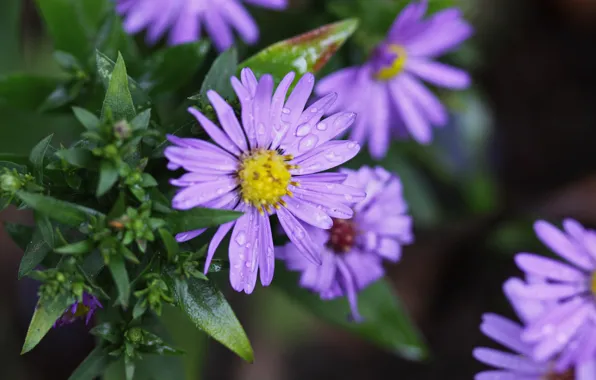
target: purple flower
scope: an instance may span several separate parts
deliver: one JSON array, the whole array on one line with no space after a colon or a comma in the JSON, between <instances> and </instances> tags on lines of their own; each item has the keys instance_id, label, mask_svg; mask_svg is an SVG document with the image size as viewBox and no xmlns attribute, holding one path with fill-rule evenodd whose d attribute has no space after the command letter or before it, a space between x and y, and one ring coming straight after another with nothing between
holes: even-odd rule
<instances>
[{"instance_id":1,"label":"purple flower","mask_svg":"<svg viewBox=\"0 0 596 380\"><path fill-rule=\"evenodd\" d=\"M473 352L474 357L481 362L499 369L480 372L475 376L475 380L590 380L596 378L596 361L593 340L596 336L588 334L580 336L565 348L556 360L540 361L533 358L534 345L523 340L524 328L519 324L496 314L488 313L483 315L483 319L480 329L487 336L515 353L509 353L489 348L476 348ZM530 323L543 315L548 310L549 306L547 302L525 299L517 296L517 289L522 281L518 279L510 279L504 286L505 292L524 324ZM579 353L586 356L586 360L579 362L569 360Z\"/></svg>"},{"instance_id":2,"label":"purple flower","mask_svg":"<svg viewBox=\"0 0 596 380\"><path fill-rule=\"evenodd\" d=\"M273 79L271 75L263 75L258 82L250 68L241 71L241 81L233 76L232 84L241 103L241 124L230 106L215 91L209 91L207 95L218 117L222 130L196 109L189 109L215 143L172 136L167 137L175 146L168 147L165 152L170 169L184 168L188 173L171 183L182 188L173 199L172 204L175 209L190 209L198 206L242 211L246 214L235 221L220 226L210 243L205 268L206 272L217 247L228 232L234 227L229 247L230 281L235 290L251 293L255 286L258 268L263 286L271 284L274 268L274 254L269 215L275 213L288 236L311 261L321 264L321 256L317 246L308 234L302 222L326 230L333 226L332 218L346 219L352 217L353 211L346 204L363 199L365 195L361 190L341 184L346 175L334 173L317 173L338 166L355 156L360 148L357 143L349 141L332 141L334 137L344 132L353 122L356 115L350 112L339 112L321 121L324 114L336 99L336 94L330 94L315 102L305 110L305 106L314 86L314 76L310 73L303 76L286 100L286 94L294 79L294 73L287 73L273 94ZM204 229L179 234L175 237L182 242L200 235Z\"/></svg>"},{"instance_id":3,"label":"purple flower","mask_svg":"<svg viewBox=\"0 0 596 380\"><path fill-rule=\"evenodd\" d=\"M410 135L419 143L426 144L432 140L431 126L444 126L448 120L447 111L437 98L421 83L420 78L434 85L451 89L462 89L469 86L470 79L467 73L459 69L432 61L438 56L456 47L473 33L471 26L462 19L461 11L457 9L444 10L425 20L421 19L427 8L427 0L409 4L396 19L389 32L386 40L376 47L369 61L363 65L340 70L321 80L316 89L318 94L325 94L331 91L338 91L339 97L338 106L355 110L360 115L351 132L351 138L363 144L368 138L370 154L376 158L382 158L386 154L391 137L404 138Z\"/></svg>"},{"instance_id":4,"label":"purple flower","mask_svg":"<svg viewBox=\"0 0 596 380\"><path fill-rule=\"evenodd\" d=\"M550 249L566 261L565 262L529 253L520 253L516 255L515 260L519 268L526 273L527 282L519 281L515 289L516 296L529 300L547 302L549 306L547 311L528 325L522 335L522 339L534 344L533 357L538 360L547 360L556 355L579 336L593 335L592 350L596 348L596 231L585 229L576 221L568 219L563 222L563 231L544 221L537 221L534 226L538 238ZM584 360L578 356L576 360Z\"/></svg>"},{"instance_id":5,"label":"purple flower","mask_svg":"<svg viewBox=\"0 0 596 380\"><path fill-rule=\"evenodd\" d=\"M205 28L219 51L227 50L234 42L233 30L237 31L245 42L252 44L258 40L259 36L258 28L254 21L242 4L242 0L117 0L116 10L124 17L124 27L127 32L133 34L147 28L147 41L153 45L170 29L168 42L172 45L196 41L201 37L201 28ZM247 3L273 9L284 9L287 5L287 0L243 0Z\"/></svg>"},{"instance_id":6,"label":"purple flower","mask_svg":"<svg viewBox=\"0 0 596 380\"><path fill-rule=\"evenodd\" d=\"M83 293L82 302L76 302L64 312L64 314L55 322L54 327L59 327L65 325L70 324L74 322L78 319L85 319L85 323L88 325L91 319L98 308L103 308L102 304L99 301L96 297L92 295L87 293Z\"/></svg>"},{"instance_id":7,"label":"purple flower","mask_svg":"<svg viewBox=\"0 0 596 380\"><path fill-rule=\"evenodd\" d=\"M277 249L276 254L278 258L285 260L287 267L291 270L302 272L300 286L318 292L322 299L332 299L346 295L349 302L353 319L362 320L357 307L357 292L361 290L384 275L382 264L383 258L396 263L401 257L402 245L409 244L413 241L412 228L412 218L406 214L407 205L402 196L402 186L400 180L382 168L362 167L359 171L343 170L341 175L347 177L344 184L364 189L367 197L353 206L354 218L350 220L335 219L332 228L328 231L312 228L311 235L322 255L322 265L315 265L296 252L299 248L293 242Z\"/></svg>"}]
</instances>

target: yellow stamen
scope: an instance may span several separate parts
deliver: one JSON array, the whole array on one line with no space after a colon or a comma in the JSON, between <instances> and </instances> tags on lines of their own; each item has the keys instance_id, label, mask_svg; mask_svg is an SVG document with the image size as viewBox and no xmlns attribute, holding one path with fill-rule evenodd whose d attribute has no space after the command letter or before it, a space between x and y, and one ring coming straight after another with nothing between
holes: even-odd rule
<instances>
[{"instance_id":1,"label":"yellow stamen","mask_svg":"<svg viewBox=\"0 0 596 380\"><path fill-rule=\"evenodd\" d=\"M374 75L376 79L384 81L390 80L399 74L404 70L406 62L407 56L406 51L402 46L392 44L388 46L388 50L396 54L396 57L393 61L390 66L386 66L378 70Z\"/></svg>"},{"instance_id":2,"label":"yellow stamen","mask_svg":"<svg viewBox=\"0 0 596 380\"><path fill-rule=\"evenodd\" d=\"M297 167L285 162L294 158L290 155L282 155L274 150L258 149L241 156L240 168L237 173L242 198L244 202L258 208L262 215L266 209L269 213L271 208L282 202L280 199L288 193L288 187L292 181L289 170Z\"/></svg>"},{"instance_id":3,"label":"yellow stamen","mask_svg":"<svg viewBox=\"0 0 596 380\"><path fill-rule=\"evenodd\" d=\"M591 282L591 290L594 295L596 295L596 273L595 271L592 275Z\"/></svg>"}]
</instances>

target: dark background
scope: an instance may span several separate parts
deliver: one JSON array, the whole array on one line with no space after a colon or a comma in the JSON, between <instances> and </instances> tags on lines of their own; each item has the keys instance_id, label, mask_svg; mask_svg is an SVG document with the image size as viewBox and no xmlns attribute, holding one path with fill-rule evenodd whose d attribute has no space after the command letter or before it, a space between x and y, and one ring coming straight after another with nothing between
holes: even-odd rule
<instances>
[{"instance_id":1,"label":"dark background","mask_svg":"<svg viewBox=\"0 0 596 380\"><path fill-rule=\"evenodd\" d=\"M257 359L254 365L245 364L227 350L196 333L174 311L166 311L165 319L174 327L171 332L188 351L187 379L287 380L320 379L469 379L483 367L472 359L471 352L476 345L491 344L478 331L481 313L489 311L512 314L501 292L501 283L516 272L511 257L518 251L541 250L532 233L532 221L540 217L555 221L571 216L588 225L596 224L596 155L594 149L596 131L596 3L589 0L467 0L467 9L477 29L471 48L475 64L470 66L475 84L458 109L465 117L454 117L454 123L467 123L473 132L481 119L488 131L476 143L486 161L474 175L490 179L488 186L475 189L485 203L478 207L449 207L466 203L467 189L436 184L431 173L424 171L440 209L447 209L441 218L417 227L415 245L406 248L402 262L387 269L398 291L428 341L432 356L424 363L409 362L375 348L339 330L322 324L274 291L260 288L252 297L229 293L230 301L252 340ZM36 285L29 280L17 281L16 275L21 253L0 229L0 379L31 380L64 380L94 345L82 323L52 331L32 353L20 357L19 352L36 299ZM53 70L47 56L52 51L32 3L2 0L0 11L0 41L0 74L18 70L45 72ZM21 115L0 105L0 147L14 151L29 149L33 137L20 128L23 122L33 129L32 135L43 136L50 130L60 132L60 117L36 126L36 115ZM470 140L449 138L450 129L440 132L436 144L445 148L455 164L465 168L469 157L458 150L469 151ZM0 213L0 220L32 222L29 215L11 210ZM295 1L302 10L317 6L307 1ZM280 39L274 35L267 35L269 42Z\"/></svg>"}]
</instances>

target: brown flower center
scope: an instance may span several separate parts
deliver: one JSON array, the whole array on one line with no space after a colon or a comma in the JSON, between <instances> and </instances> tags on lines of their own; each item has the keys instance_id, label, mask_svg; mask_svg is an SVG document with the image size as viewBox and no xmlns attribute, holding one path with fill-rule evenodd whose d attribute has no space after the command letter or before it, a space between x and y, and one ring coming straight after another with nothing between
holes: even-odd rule
<instances>
[{"instance_id":1,"label":"brown flower center","mask_svg":"<svg viewBox=\"0 0 596 380\"><path fill-rule=\"evenodd\" d=\"M332 249L337 253L345 253L351 250L353 246L355 240L356 234L354 223L350 220L337 219L333 219L333 225L329 231L330 233L329 237L328 246Z\"/></svg>"},{"instance_id":2,"label":"brown flower center","mask_svg":"<svg viewBox=\"0 0 596 380\"><path fill-rule=\"evenodd\" d=\"M575 380L575 372L573 367L565 372L561 373L559 373L552 371L548 374L546 376L543 380Z\"/></svg>"}]
</instances>

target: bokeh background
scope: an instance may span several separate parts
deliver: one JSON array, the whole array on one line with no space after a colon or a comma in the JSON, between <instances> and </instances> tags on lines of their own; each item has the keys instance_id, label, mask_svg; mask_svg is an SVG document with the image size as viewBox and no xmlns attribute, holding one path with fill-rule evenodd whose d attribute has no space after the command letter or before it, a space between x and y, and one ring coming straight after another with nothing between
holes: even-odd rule
<instances>
[{"instance_id":1,"label":"bokeh background","mask_svg":"<svg viewBox=\"0 0 596 380\"><path fill-rule=\"evenodd\" d=\"M185 361L187 379L273 380L334 379L469 379L482 367L471 358L472 347L489 343L478 331L481 313L490 311L513 315L500 289L505 279L516 273L511 257L518 251L534 251L546 253L533 236L532 221L539 218L557 221L570 216L587 225L596 225L596 50L596 2L589 0L468 0L460 3L477 31L474 38L448 60L470 70L475 82L470 90L454 94L440 94L453 110L451 125L437 132L433 146L424 148L411 143L396 144L381 165L400 174L415 218L416 243L406 249L401 263L388 267L388 275L426 339L432 354L425 362L412 362L380 350L318 320L274 290L259 288L251 297L228 291L229 299L252 340L257 360L251 366L198 332L172 308L163 315L177 344L188 352ZM36 284L26 279L17 282L16 273L22 253L0 227L0 379L21 380L64 380L93 347L93 340L80 323L52 331L34 351L25 356L18 355L36 300ZM16 72L60 75L52 56L52 46L31 0L1 0L0 5L0 76ZM355 2L370 4L392 0L295 0L286 14L254 10L263 32L261 47L339 18ZM0 153L25 154L35 142L53 132L55 141L68 141L73 117L60 113L37 113L4 105L0 99ZM349 43L326 70L363 58L357 44ZM30 215L10 209L0 214L1 221L33 223ZM162 380L156 372L138 378ZM117 367L106 378L119 380Z\"/></svg>"}]
</instances>

